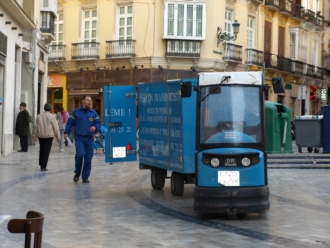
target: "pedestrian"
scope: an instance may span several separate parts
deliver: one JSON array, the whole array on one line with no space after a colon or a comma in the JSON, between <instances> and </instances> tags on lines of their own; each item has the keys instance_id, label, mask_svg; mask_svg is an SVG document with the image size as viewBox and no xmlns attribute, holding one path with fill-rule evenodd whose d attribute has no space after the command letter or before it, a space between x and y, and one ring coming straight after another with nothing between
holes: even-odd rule
<instances>
[{"instance_id":1,"label":"pedestrian","mask_svg":"<svg viewBox=\"0 0 330 248\"><path fill-rule=\"evenodd\" d=\"M59 143L60 139L60 134L59 130L58 123L55 116L50 112L51 108L51 104L47 103L44 106L45 112L38 115L35 123L34 134L34 138L36 142L39 138L40 151L39 149L39 164L41 168L41 171L47 171L47 165L50 152L52 146L53 138L55 137Z\"/></svg>"},{"instance_id":2,"label":"pedestrian","mask_svg":"<svg viewBox=\"0 0 330 248\"><path fill-rule=\"evenodd\" d=\"M82 99L82 106L74 110L71 114L67 122L66 128L64 134L65 141L70 133L72 127L74 127L76 152L75 159L75 173L73 181L78 183L82 171L82 183L89 183L88 179L90 175L91 169L91 161L93 156L94 140L94 135L96 131L100 129L102 125L101 121L98 115L94 110L90 108L91 102L91 97L88 95L84 95Z\"/></svg>"},{"instance_id":3,"label":"pedestrian","mask_svg":"<svg viewBox=\"0 0 330 248\"><path fill-rule=\"evenodd\" d=\"M15 131L16 135L20 137L20 140L21 150L18 150L18 152L27 152L28 150L28 136L30 132L30 127L29 123L30 121L30 117L28 112L26 109L26 103L22 102L21 101L20 108L19 106L20 111L17 117L16 123L16 127Z\"/></svg>"},{"instance_id":4,"label":"pedestrian","mask_svg":"<svg viewBox=\"0 0 330 248\"><path fill-rule=\"evenodd\" d=\"M59 144L60 148L59 152L60 151L61 152L63 151L64 137L64 132L66 125L67 119L67 113L61 105L59 108L59 110L56 115L56 118L58 122L58 125L60 133L61 139Z\"/></svg>"},{"instance_id":5,"label":"pedestrian","mask_svg":"<svg viewBox=\"0 0 330 248\"><path fill-rule=\"evenodd\" d=\"M66 120L70 119L69 118L69 113L70 112L66 111ZM65 140L64 141L65 146L68 146L68 142L69 141ZM63 133L64 133L64 132L63 131Z\"/></svg>"}]
</instances>

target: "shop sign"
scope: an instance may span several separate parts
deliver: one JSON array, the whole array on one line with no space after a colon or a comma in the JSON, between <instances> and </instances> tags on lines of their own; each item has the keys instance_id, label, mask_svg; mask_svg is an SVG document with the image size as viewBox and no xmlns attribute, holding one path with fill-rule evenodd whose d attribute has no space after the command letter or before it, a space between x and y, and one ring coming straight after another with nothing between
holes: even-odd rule
<instances>
[{"instance_id":1,"label":"shop sign","mask_svg":"<svg viewBox=\"0 0 330 248\"><path fill-rule=\"evenodd\" d=\"M327 96L327 89L325 88L321 88L319 91L319 98L321 102L326 102Z\"/></svg>"},{"instance_id":2,"label":"shop sign","mask_svg":"<svg viewBox=\"0 0 330 248\"><path fill-rule=\"evenodd\" d=\"M304 85L300 86L299 85L298 94L298 99L305 100L306 96L305 91L306 93L306 86Z\"/></svg>"}]
</instances>

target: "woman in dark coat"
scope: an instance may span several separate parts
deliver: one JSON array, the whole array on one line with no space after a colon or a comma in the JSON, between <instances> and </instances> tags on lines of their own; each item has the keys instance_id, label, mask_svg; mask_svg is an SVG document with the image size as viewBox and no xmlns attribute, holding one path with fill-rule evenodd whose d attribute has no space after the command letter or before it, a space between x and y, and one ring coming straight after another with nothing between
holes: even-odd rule
<instances>
[{"instance_id":1,"label":"woman in dark coat","mask_svg":"<svg viewBox=\"0 0 330 248\"><path fill-rule=\"evenodd\" d=\"M20 111L17 117L16 124L16 128L15 132L20 138L21 150L18 151L21 152L27 152L28 150L28 136L30 132L29 127L30 129L29 125L30 117L28 111L24 108L26 108L26 105L23 101L20 105Z\"/></svg>"}]
</instances>

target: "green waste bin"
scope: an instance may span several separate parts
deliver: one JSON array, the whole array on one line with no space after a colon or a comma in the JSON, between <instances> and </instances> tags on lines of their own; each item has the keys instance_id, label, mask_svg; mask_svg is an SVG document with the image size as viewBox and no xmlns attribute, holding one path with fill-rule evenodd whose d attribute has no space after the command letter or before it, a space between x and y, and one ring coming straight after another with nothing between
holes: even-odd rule
<instances>
[{"instance_id":1,"label":"green waste bin","mask_svg":"<svg viewBox=\"0 0 330 248\"><path fill-rule=\"evenodd\" d=\"M272 154L276 154L293 153L292 148L291 124L290 113L290 109L287 107L281 104L269 101L265 101L265 122L266 128L265 132L266 144L266 153Z\"/></svg>"}]
</instances>

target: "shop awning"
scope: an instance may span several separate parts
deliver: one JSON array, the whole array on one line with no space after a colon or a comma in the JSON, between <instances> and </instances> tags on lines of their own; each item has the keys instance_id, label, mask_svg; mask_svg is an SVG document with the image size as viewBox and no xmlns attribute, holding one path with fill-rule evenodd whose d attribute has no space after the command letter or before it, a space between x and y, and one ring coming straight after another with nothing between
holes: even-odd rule
<instances>
[{"instance_id":1,"label":"shop awning","mask_svg":"<svg viewBox=\"0 0 330 248\"><path fill-rule=\"evenodd\" d=\"M69 96L81 96L85 95L96 96L100 94L100 90L99 88L97 89L87 89L71 90L69 92Z\"/></svg>"}]
</instances>

